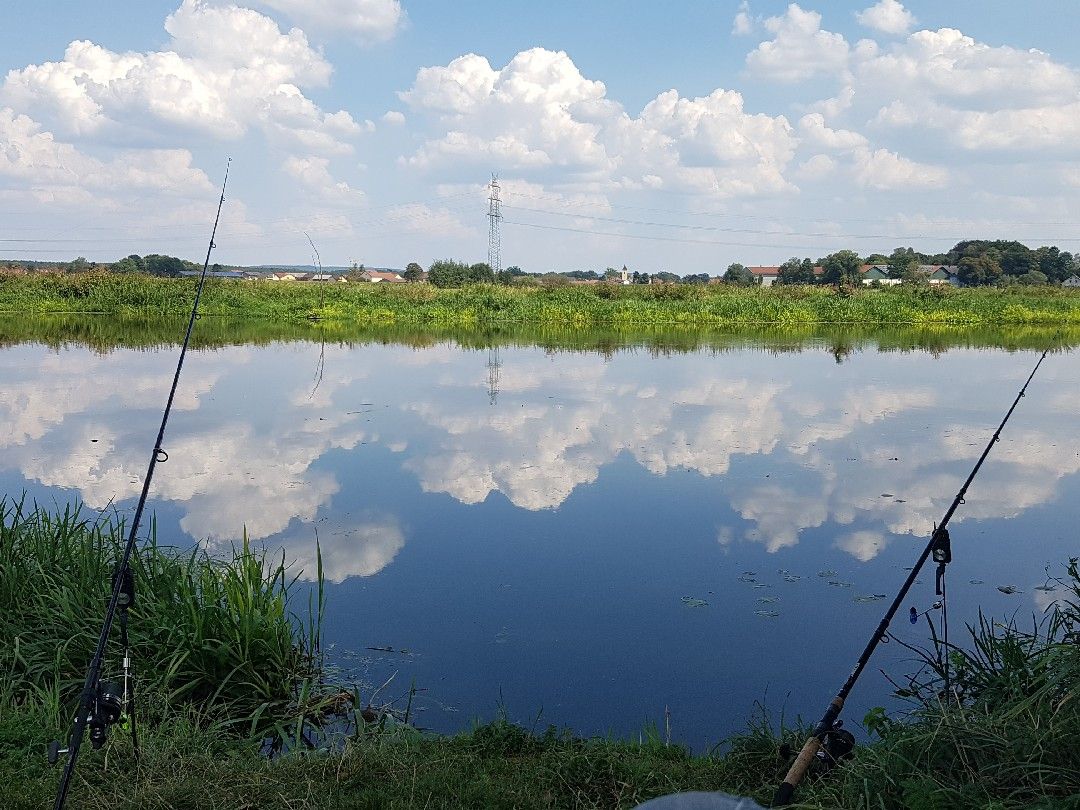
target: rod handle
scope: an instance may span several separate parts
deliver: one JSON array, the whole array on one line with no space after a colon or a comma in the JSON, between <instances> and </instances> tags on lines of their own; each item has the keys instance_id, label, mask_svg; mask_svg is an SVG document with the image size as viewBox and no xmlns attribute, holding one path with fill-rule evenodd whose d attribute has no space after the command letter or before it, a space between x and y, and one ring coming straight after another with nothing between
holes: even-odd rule
<instances>
[{"instance_id":1,"label":"rod handle","mask_svg":"<svg viewBox=\"0 0 1080 810\"><path fill-rule=\"evenodd\" d=\"M776 792L773 803L773 807L783 807L791 803L795 787L801 782L821 747L821 742L816 736L812 736L805 743L796 759L788 771L783 782Z\"/></svg>"}]
</instances>

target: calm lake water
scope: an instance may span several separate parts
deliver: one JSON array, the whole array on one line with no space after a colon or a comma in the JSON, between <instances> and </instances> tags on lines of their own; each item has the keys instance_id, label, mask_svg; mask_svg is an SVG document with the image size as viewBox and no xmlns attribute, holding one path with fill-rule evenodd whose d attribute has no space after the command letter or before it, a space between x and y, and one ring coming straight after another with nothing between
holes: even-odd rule
<instances>
[{"instance_id":1,"label":"calm lake water","mask_svg":"<svg viewBox=\"0 0 1080 810\"><path fill-rule=\"evenodd\" d=\"M743 727L758 701L774 712L819 717L887 605L869 597L894 593L1036 360L1037 351L979 347L892 350L895 341L867 337L789 342L728 336L688 351L657 351L608 339L561 351L524 344L472 349L450 340L322 345L304 340L203 348L189 355L150 501L163 542L226 549L243 531L313 573L318 539L329 584L325 633L335 663L367 693L394 674L378 700L400 698L415 682L419 725L449 732L502 711L527 725L559 724L584 734L634 735L669 712L673 738L701 750ZM82 500L90 509L133 508L175 361L177 348L88 348L83 338L51 345L11 340L0 351L0 490L48 504ZM1080 364L1068 353L1050 355L952 523L955 562L948 569L954 640L981 607L994 616L1039 614L1054 594L1034 589L1078 552ZM879 666L898 678L912 666L896 643L881 650L849 702L848 725L889 697ZM923 610L936 599L929 566L909 603ZM892 630L915 644L928 634L901 615Z\"/></svg>"}]
</instances>

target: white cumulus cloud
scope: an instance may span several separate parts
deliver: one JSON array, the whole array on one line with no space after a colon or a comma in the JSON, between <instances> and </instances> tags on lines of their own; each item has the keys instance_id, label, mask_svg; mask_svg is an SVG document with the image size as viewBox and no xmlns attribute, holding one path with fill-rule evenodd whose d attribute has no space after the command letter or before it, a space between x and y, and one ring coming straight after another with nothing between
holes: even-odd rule
<instances>
[{"instance_id":1,"label":"white cumulus cloud","mask_svg":"<svg viewBox=\"0 0 1080 810\"><path fill-rule=\"evenodd\" d=\"M413 87L400 95L414 110L434 118L441 135L427 141L402 163L413 168L451 173L495 166L529 176L544 173L550 184L591 184L591 191L606 188L664 188L724 196L770 193L790 188L782 173L796 151L797 139L785 117L746 112L742 94L721 88L699 98L682 98L675 89L660 93L635 117L607 97L605 84L584 77L567 54L537 48L517 54L503 69L495 69L482 57L470 53L445 65L420 69Z\"/></svg>"},{"instance_id":2,"label":"white cumulus cloud","mask_svg":"<svg viewBox=\"0 0 1080 810\"><path fill-rule=\"evenodd\" d=\"M749 73L754 77L786 83L793 83L820 75L839 75L847 68L850 48L843 35L821 29L822 16L818 12L805 10L793 2L782 16L770 17L763 23L774 38L763 42L747 56L746 62Z\"/></svg>"},{"instance_id":3,"label":"white cumulus cloud","mask_svg":"<svg viewBox=\"0 0 1080 810\"><path fill-rule=\"evenodd\" d=\"M914 15L904 7L900 0L879 0L877 4L856 13L856 19L863 26L888 34L898 35L907 33L916 22Z\"/></svg>"},{"instance_id":4,"label":"white cumulus cloud","mask_svg":"<svg viewBox=\"0 0 1080 810\"><path fill-rule=\"evenodd\" d=\"M877 190L888 190L907 189L912 190L944 187L948 183L949 173L945 168L915 162L887 149L860 149L856 151L854 169L856 180L861 187Z\"/></svg>"},{"instance_id":5,"label":"white cumulus cloud","mask_svg":"<svg viewBox=\"0 0 1080 810\"><path fill-rule=\"evenodd\" d=\"M405 23L406 15L399 0L256 0L260 4L284 13L308 30L349 35L363 42L377 42L391 39Z\"/></svg>"},{"instance_id":6,"label":"white cumulus cloud","mask_svg":"<svg viewBox=\"0 0 1080 810\"><path fill-rule=\"evenodd\" d=\"M329 159L315 156L296 157L292 156L286 159L282 167L285 173L324 201L335 203L359 203L363 196L362 192L352 188L346 182L335 180L329 170Z\"/></svg>"},{"instance_id":7,"label":"white cumulus cloud","mask_svg":"<svg viewBox=\"0 0 1080 810\"><path fill-rule=\"evenodd\" d=\"M752 32L755 25L755 20L751 15L748 0L742 0L739 6L739 9L733 20L732 31L732 35L739 36L743 36L748 35Z\"/></svg>"},{"instance_id":8,"label":"white cumulus cloud","mask_svg":"<svg viewBox=\"0 0 1080 810\"><path fill-rule=\"evenodd\" d=\"M256 127L276 140L328 152L350 151L347 139L361 130L347 112L326 113L302 93L301 87L326 85L332 67L297 28L284 34L271 19L248 8L210 6L202 0L186 0L164 23L171 40L162 51L118 53L83 39L69 44L61 61L37 64L9 72L0 89L0 101L42 122L50 129L71 137L93 137L96 141L155 142L175 139L177 131L217 138L239 139Z\"/></svg>"}]
</instances>

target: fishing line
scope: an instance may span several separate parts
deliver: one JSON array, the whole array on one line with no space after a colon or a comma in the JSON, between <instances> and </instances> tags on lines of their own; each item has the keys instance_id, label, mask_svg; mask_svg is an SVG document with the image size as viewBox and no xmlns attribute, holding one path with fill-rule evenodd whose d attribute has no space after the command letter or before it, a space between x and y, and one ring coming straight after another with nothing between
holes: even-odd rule
<instances>
[{"instance_id":1,"label":"fishing line","mask_svg":"<svg viewBox=\"0 0 1080 810\"><path fill-rule=\"evenodd\" d=\"M59 752L68 754L55 799L54 810L63 810L85 731L90 720L102 721L102 740L105 726L119 719L119 714L99 717L99 708L103 703L111 708L121 698L102 688L110 685L101 683L101 671L106 647L118 607L122 612L121 622L125 645L125 662L129 659L126 641L126 610L134 602L134 584L130 565L140 524L156 465L168 461L168 454L161 448L184 361L198 313L198 308L204 286L225 196L231 158L227 162L224 180L211 235L188 323L172 382L132 523L121 558L114 573L111 594L93 658L90 664L74 719L67 749L51 748L50 759ZM100 744L92 737L95 747Z\"/></svg>"},{"instance_id":2,"label":"fishing line","mask_svg":"<svg viewBox=\"0 0 1080 810\"><path fill-rule=\"evenodd\" d=\"M927 559L932 555L938 564L938 590L944 607L943 587L944 567L951 559L951 549L947 526L957 508L964 503L967 491L994 446L1000 439L1000 435L1042 363L1057 340L1056 334L1047 345L937 527L877 628L874 632L852 671L799 753L774 796L773 807L782 807L791 803L795 788L803 778L820 751L828 749L829 738L841 732L838 718L847 698L877 647L888 632L889 625L910 590Z\"/></svg>"}]
</instances>

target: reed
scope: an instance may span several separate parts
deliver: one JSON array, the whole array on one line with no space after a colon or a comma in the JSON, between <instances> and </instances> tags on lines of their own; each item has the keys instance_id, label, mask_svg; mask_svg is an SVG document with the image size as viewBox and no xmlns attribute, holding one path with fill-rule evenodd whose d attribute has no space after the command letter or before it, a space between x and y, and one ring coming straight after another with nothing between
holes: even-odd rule
<instances>
[{"instance_id":1,"label":"reed","mask_svg":"<svg viewBox=\"0 0 1080 810\"><path fill-rule=\"evenodd\" d=\"M303 686L320 680L318 646L321 603L302 617L293 610L295 582L283 559L271 560L251 549L246 540L224 559L212 558L199 548L186 552L158 545L152 524L147 541L140 546L133 562L138 594L130 613L130 636L140 691L162 706L192 705L208 715L226 719L246 733L261 733L293 717ZM125 539L123 521L107 515L89 514L74 506L51 511L6 499L0 503L0 660L5 662L0 687L0 713L25 705L71 706L80 689L100 631L113 567ZM115 628L105 674L117 671L121 653Z\"/></svg>"},{"instance_id":2,"label":"reed","mask_svg":"<svg viewBox=\"0 0 1080 810\"><path fill-rule=\"evenodd\" d=\"M370 325L407 324L441 326L526 323L573 327L682 325L712 328L743 324L800 325L826 323L946 325L1080 325L1080 292L1063 288L1014 286L1006 288L896 287L839 292L829 287L742 288L724 285L613 285L542 287L510 287L480 284L453 289L438 289L430 286L351 283L257 282L208 279L200 311L206 315L299 322L314 320ZM0 312L24 314L93 313L181 318L190 310L196 279L88 273L67 275L0 276Z\"/></svg>"}]
</instances>

